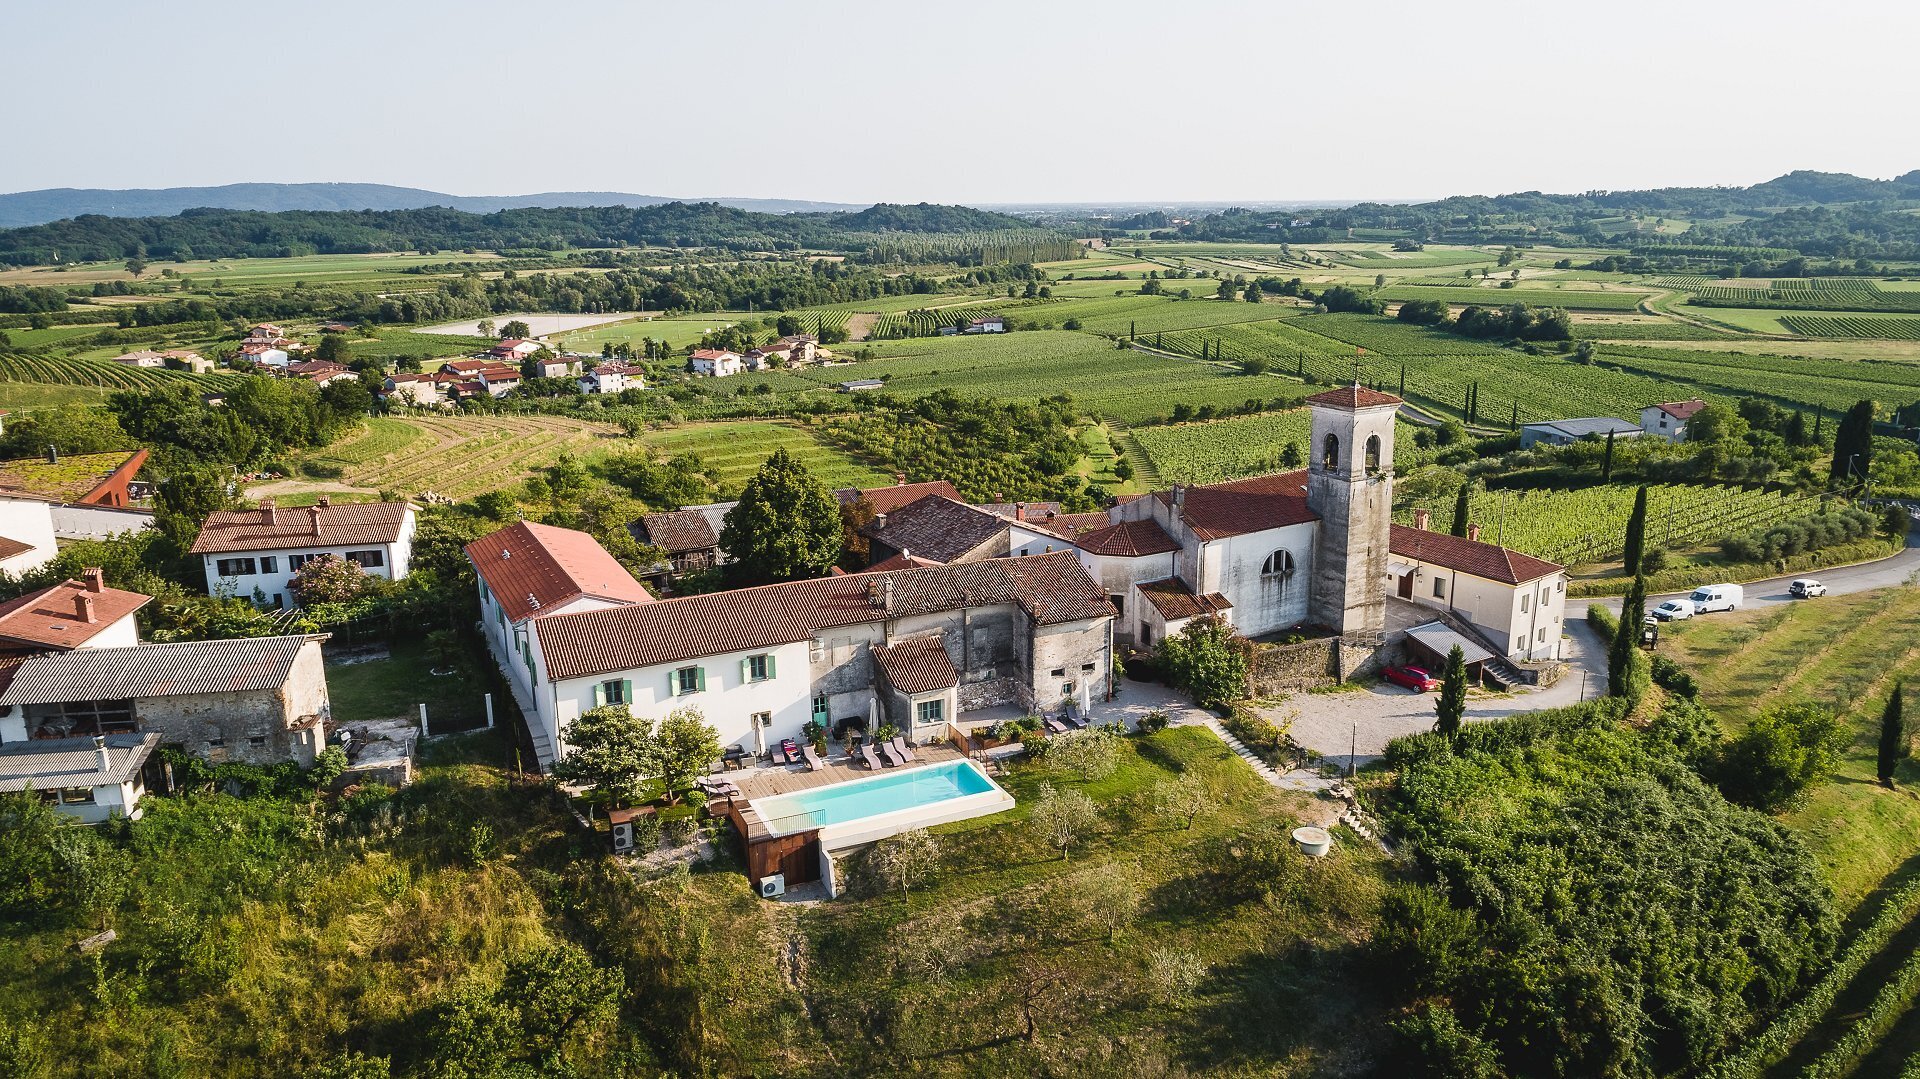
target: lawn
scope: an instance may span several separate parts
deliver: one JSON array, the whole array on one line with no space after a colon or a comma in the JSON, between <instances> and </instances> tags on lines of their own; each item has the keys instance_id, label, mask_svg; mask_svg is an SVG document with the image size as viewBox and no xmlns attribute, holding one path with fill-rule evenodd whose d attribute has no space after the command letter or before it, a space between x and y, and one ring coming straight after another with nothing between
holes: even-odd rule
<instances>
[{"instance_id":1,"label":"lawn","mask_svg":"<svg viewBox=\"0 0 1920 1079\"><path fill-rule=\"evenodd\" d=\"M383 658L365 658L361 650L331 640L325 645L327 682L335 723L343 725L396 717L417 718L422 704L427 706L429 731L437 733L469 729L485 724L484 683L471 673L481 664L493 662L483 651L468 657L467 667L445 677L431 674L423 637L411 637L369 647L375 655L384 647L388 654ZM510 714L510 702L496 701L497 717Z\"/></svg>"}]
</instances>

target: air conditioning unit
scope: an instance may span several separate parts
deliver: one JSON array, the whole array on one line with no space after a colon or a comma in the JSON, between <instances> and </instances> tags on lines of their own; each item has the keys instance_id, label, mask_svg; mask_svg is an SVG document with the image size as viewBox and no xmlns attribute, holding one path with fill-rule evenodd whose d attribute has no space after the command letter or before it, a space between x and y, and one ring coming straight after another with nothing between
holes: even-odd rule
<instances>
[{"instance_id":1,"label":"air conditioning unit","mask_svg":"<svg viewBox=\"0 0 1920 1079\"><path fill-rule=\"evenodd\" d=\"M615 852L624 852L634 849L634 830L631 822L622 822L612 825L612 844Z\"/></svg>"},{"instance_id":2,"label":"air conditioning unit","mask_svg":"<svg viewBox=\"0 0 1920 1079\"><path fill-rule=\"evenodd\" d=\"M777 873L761 878L759 883L760 897L765 898L775 898L784 895L786 888L784 874Z\"/></svg>"}]
</instances>

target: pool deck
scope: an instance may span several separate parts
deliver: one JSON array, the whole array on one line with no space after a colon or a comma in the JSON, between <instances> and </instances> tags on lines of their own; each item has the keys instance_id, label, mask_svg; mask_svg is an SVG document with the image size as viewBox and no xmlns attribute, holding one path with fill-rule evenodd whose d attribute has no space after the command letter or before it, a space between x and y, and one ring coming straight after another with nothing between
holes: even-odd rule
<instances>
[{"instance_id":1,"label":"pool deck","mask_svg":"<svg viewBox=\"0 0 1920 1079\"><path fill-rule=\"evenodd\" d=\"M749 802L755 799L791 793L880 775L906 772L925 765L962 760L965 756L949 744L930 744L912 747L919 759L902 767L887 767L877 772L855 763L845 754L826 757L827 767L819 771L810 771L804 766L757 765L753 767L719 773L715 776L733 781L742 792L735 802ZM750 840L761 834L768 834L756 814L747 814Z\"/></svg>"}]
</instances>

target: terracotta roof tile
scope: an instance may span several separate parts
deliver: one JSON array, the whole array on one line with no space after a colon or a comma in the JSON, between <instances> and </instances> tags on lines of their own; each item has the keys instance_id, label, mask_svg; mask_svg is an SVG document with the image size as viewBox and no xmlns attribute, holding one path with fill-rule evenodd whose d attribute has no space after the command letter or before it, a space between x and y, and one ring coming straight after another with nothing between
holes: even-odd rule
<instances>
[{"instance_id":1,"label":"terracotta roof tile","mask_svg":"<svg viewBox=\"0 0 1920 1079\"><path fill-rule=\"evenodd\" d=\"M876 572L914 568L922 568L939 565L939 563L908 554L897 554L869 567L866 572Z\"/></svg>"},{"instance_id":2,"label":"terracotta roof tile","mask_svg":"<svg viewBox=\"0 0 1920 1079\"><path fill-rule=\"evenodd\" d=\"M1565 567L1496 545L1396 524L1391 527L1390 551L1393 555L1447 568L1508 584L1520 584L1561 571Z\"/></svg>"},{"instance_id":3,"label":"terracotta roof tile","mask_svg":"<svg viewBox=\"0 0 1920 1079\"><path fill-rule=\"evenodd\" d=\"M82 580L68 580L0 604L0 641L63 650L80 647L113 624L151 602L151 597L143 594L104 587L98 592L90 592ZM93 601L93 622L81 621L78 599L90 596Z\"/></svg>"},{"instance_id":4,"label":"terracotta roof tile","mask_svg":"<svg viewBox=\"0 0 1920 1079\"><path fill-rule=\"evenodd\" d=\"M1126 521L1080 535L1076 542L1081 549L1093 554L1120 557L1134 557L1178 551L1179 545L1155 520Z\"/></svg>"},{"instance_id":5,"label":"terracotta roof tile","mask_svg":"<svg viewBox=\"0 0 1920 1079\"><path fill-rule=\"evenodd\" d=\"M864 496L878 514L885 515L900 507L929 495L937 495L959 502L964 502L963 496L951 482L943 480L915 483L899 483L892 486L868 489L846 488L835 491L836 496L842 504L852 504Z\"/></svg>"},{"instance_id":6,"label":"terracotta roof tile","mask_svg":"<svg viewBox=\"0 0 1920 1079\"><path fill-rule=\"evenodd\" d=\"M1136 587L1161 615L1164 620L1170 622L1231 610L1233 605L1221 593L1212 593L1205 596L1197 596L1184 581L1176 576L1140 584Z\"/></svg>"},{"instance_id":7,"label":"terracotta roof tile","mask_svg":"<svg viewBox=\"0 0 1920 1079\"><path fill-rule=\"evenodd\" d=\"M661 600L652 603L540 618L534 623L550 678L561 679L617 671L808 640L823 629L877 622L889 618L1006 604L1019 605L1036 624L1051 625L1112 616L1113 611L1099 585L1087 576L1074 553L1061 553L887 572L866 572ZM892 611L886 607L887 582L892 583Z\"/></svg>"},{"instance_id":8,"label":"terracotta roof tile","mask_svg":"<svg viewBox=\"0 0 1920 1079\"><path fill-rule=\"evenodd\" d=\"M942 563L951 562L984 545L1007 529L1007 521L998 516L939 495L927 495L888 513L884 522L867 526L865 534L895 551L905 551Z\"/></svg>"},{"instance_id":9,"label":"terracotta roof tile","mask_svg":"<svg viewBox=\"0 0 1920 1079\"><path fill-rule=\"evenodd\" d=\"M495 600L516 623L584 595L632 604L647 604L654 598L588 533L522 521L467 544L466 552Z\"/></svg>"},{"instance_id":10,"label":"terracotta roof tile","mask_svg":"<svg viewBox=\"0 0 1920 1079\"><path fill-rule=\"evenodd\" d=\"M875 658L890 684L898 691L909 694L925 693L955 687L959 678L940 636L925 636L903 640L873 650Z\"/></svg>"},{"instance_id":11,"label":"terracotta roof tile","mask_svg":"<svg viewBox=\"0 0 1920 1079\"><path fill-rule=\"evenodd\" d=\"M1357 385L1339 387L1310 396L1305 401L1310 405L1319 405L1350 409L1402 404L1400 397Z\"/></svg>"},{"instance_id":12,"label":"terracotta roof tile","mask_svg":"<svg viewBox=\"0 0 1920 1079\"><path fill-rule=\"evenodd\" d=\"M398 540L414 511L408 503L369 503L274 509L271 522L265 509L218 511L208 517L189 552L203 554L392 543Z\"/></svg>"},{"instance_id":13,"label":"terracotta roof tile","mask_svg":"<svg viewBox=\"0 0 1920 1079\"><path fill-rule=\"evenodd\" d=\"M664 549L671 555L712 548L718 545L718 536L709 518L698 510L683 509L643 515L636 524L636 537L645 543Z\"/></svg>"},{"instance_id":14,"label":"terracotta roof tile","mask_svg":"<svg viewBox=\"0 0 1920 1079\"><path fill-rule=\"evenodd\" d=\"M32 544L6 537L0 535L0 560L14 557L35 550Z\"/></svg>"},{"instance_id":15,"label":"terracotta roof tile","mask_svg":"<svg viewBox=\"0 0 1920 1079\"><path fill-rule=\"evenodd\" d=\"M1210 485L1185 488L1181 516L1200 540L1211 540L1318 520L1318 515L1308 508L1305 493L1307 471L1296 471Z\"/></svg>"},{"instance_id":16,"label":"terracotta roof tile","mask_svg":"<svg viewBox=\"0 0 1920 1079\"><path fill-rule=\"evenodd\" d=\"M1685 401L1660 403L1654 406L1669 415L1684 421L1707 405L1704 401L1695 399Z\"/></svg>"}]
</instances>

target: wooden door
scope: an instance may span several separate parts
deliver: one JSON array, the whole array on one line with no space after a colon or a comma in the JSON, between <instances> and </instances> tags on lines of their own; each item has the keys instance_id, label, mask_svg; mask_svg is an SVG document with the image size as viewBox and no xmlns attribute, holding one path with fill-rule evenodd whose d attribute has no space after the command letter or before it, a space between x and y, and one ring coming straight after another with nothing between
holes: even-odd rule
<instances>
[{"instance_id":1,"label":"wooden door","mask_svg":"<svg viewBox=\"0 0 1920 1079\"><path fill-rule=\"evenodd\" d=\"M819 863L821 854L818 840L814 839L783 856L780 862L780 871L784 876L788 887L814 882L820 880Z\"/></svg>"},{"instance_id":2,"label":"wooden door","mask_svg":"<svg viewBox=\"0 0 1920 1079\"><path fill-rule=\"evenodd\" d=\"M1409 599L1413 598L1414 580L1414 574L1410 572L1399 577L1398 582L1398 594L1400 598Z\"/></svg>"}]
</instances>

